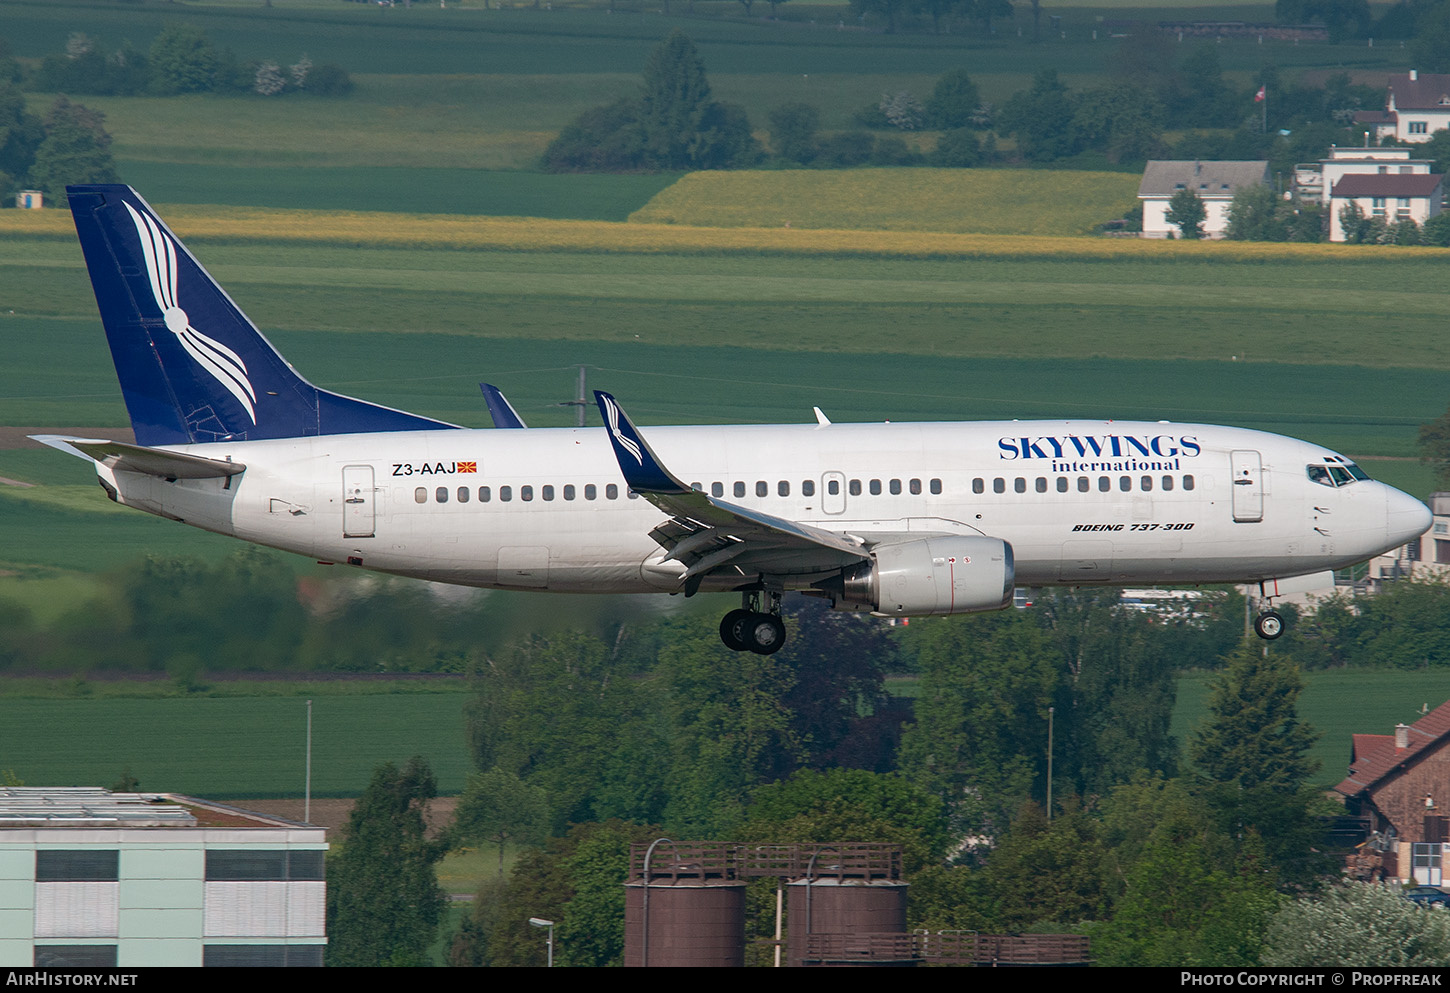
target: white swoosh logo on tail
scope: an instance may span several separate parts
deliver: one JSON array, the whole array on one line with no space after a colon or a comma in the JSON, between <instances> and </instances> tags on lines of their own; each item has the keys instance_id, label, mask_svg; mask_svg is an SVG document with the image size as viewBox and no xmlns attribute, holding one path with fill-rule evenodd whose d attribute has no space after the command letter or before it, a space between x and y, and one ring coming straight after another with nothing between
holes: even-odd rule
<instances>
[{"instance_id":1,"label":"white swoosh logo on tail","mask_svg":"<svg viewBox=\"0 0 1450 993\"><path fill-rule=\"evenodd\" d=\"M233 350L191 327L187 313L178 306L177 283L177 258L175 246L153 221L123 201L135 224L145 259L151 289L166 326L176 337L188 354L242 405L252 422L256 423L255 409L256 395L249 380L245 363Z\"/></svg>"}]
</instances>

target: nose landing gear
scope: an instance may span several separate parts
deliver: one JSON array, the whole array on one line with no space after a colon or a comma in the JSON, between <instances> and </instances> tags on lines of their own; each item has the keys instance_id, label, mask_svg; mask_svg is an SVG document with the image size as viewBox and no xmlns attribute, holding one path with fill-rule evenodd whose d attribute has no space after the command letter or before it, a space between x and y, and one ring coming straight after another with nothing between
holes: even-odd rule
<instances>
[{"instance_id":1,"label":"nose landing gear","mask_svg":"<svg viewBox=\"0 0 1450 993\"><path fill-rule=\"evenodd\" d=\"M742 608L728 612L720 623L720 636L723 643L733 651L750 651L763 655L772 655L784 645L786 637L785 627L781 615L781 594L777 592L750 591L742 594ZM763 610L762 598L769 604Z\"/></svg>"},{"instance_id":2,"label":"nose landing gear","mask_svg":"<svg viewBox=\"0 0 1450 993\"><path fill-rule=\"evenodd\" d=\"M1284 618L1277 611L1269 610L1258 615L1254 621L1254 629L1259 638L1268 641L1276 640L1284 633Z\"/></svg>"}]
</instances>

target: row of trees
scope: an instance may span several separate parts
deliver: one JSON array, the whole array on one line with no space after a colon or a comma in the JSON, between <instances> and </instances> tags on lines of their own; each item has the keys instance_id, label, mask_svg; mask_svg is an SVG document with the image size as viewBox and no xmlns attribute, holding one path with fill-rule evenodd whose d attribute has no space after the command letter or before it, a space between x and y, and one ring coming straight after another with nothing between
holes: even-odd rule
<instances>
[{"instance_id":1,"label":"row of trees","mask_svg":"<svg viewBox=\"0 0 1450 993\"><path fill-rule=\"evenodd\" d=\"M314 64L305 54L292 63L278 59L240 60L229 50L218 47L198 26L181 23L165 27L145 52L127 43L111 51L96 39L81 32L71 33L64 52L48 54L30 77L22 82L33 91L97 95L152 95L167 96L191 93L250 93L269 97L294 92L323 96L340 96L350 91L353 84L346 70L332 63Z\"/></svg>"},{"instance_id":2,"label":"row of trees","mask_svg":"<svg viewBox=\"0 0 1450 993\"><path fill-rule=\"evenodd\" d=\"M548 598L452 591L381 577L299 578L279 555L248 546L211 565L185 559L153 557L100 577L97 596L45 623L19 602L0 599L0 672L76 676L98 673L170 674L182 690L200 689L207 674L250 672L469 673L488 663L484 679L511 686L530 668L517 647L500 654L523 633L563 631L558 605ZM833 704L811 703L813 716L793 733L810 737L817 755L867 755L883 735L880 684L884 671L928 674L954 629L929 620L898 629L822 609L818 600L794 600L793 621L807 636L793 662L799 693L819 677L845 694ZM1434 581L1400 581L1374 597L1335 596L1292 622L1279 644L1309 669L1354 666L1415 669L1450 665L1450 586ZM680 656L682 630L703 653L716 639L708 619L661 618L647 599L571 599L567 624L587 631L585 643L553 646L548 637L533 651L567 656L598 669L602 685L624 658L638 673L639 687L614 677L608 688L626 698L646 695L659 685L661 660ZM1236 591L1218 591L1194 602L1199 616L1155 625L1120 619L1094 622L1095 636L1121 639L1126 656L1163 658L1168 672L1214 668L1243 631L1244 600ZM974 639L1025 637L1023 623L1072 652L1074 679L1082 673L1086 649L1071 639L1080 615L1109 610L1117 600L1113 591L1043 591L1036 608L980 618ZM1427 455L1437 468L1450 463L1449 429L1438 421L1423 428ZM847 716L878 711L859 734L849 733ZM729 665L736 675L770 681L772 670ZM1126 672L1123 660L1086 669L1086 679L1101 671ZM964 644L949 650L973 660L986 648ZM226 616L216 615L215 603L229 604ZM833 732L821 725L833 713Z\"/></svg>"},{"instance_id":3,"label":"row of trees","mask_svg":"<svg viewBox=\"0 0 1450 993\"><path fill-rule=\"evenodd\" d=\"M355 965L411 962L432 935L430 869L445 847L474 844L526 846L509 877L489 880L451 943L450 960L457 965L542 965L540 942L524 923L532 915L555 920L562 965L618 965L623 945L623 888L630 845L664 836L775 843L849 838L900 845L911 890L910 926L988 931L1087 930L1098 962L1121 965L1248 965L1300 955L1309 937L1271 924L1279 913L1314 913L1313 903L1291 904L1285 894L1314 892L1334 867L1320 850L1319 798L1304 786L1315 770L1304 756L1315 735L1297 719L1295 702L1302 683L1291 660L1248 645L1231 652L1209 703L1210 717L1190 741L1191 774L1172 774L1177 755L1158 704L1134 688L1144 681L1103 651L1136 626L1136 620L1098 601L1062 606L1054 621L953 619L923 633L932 673L892 768L809 767L810 741L795 741L795 759L769 768L750 758L777 748L792 714L788 673L772 686L741 687L735 673L700 676L758 699L737 710L698 682L681 687L699 703L669 705L676 724L664 748L693 759L715 749L704 779L690 762L669 771L639 765L634 776L665 796L657 818L592 815L565 825L545 814L562 791L580 795L578 778L559 775L569 752L580 770L606 771L608 751L631 751L628 730L641 715L618 710L621 697L641 693L642 681L621 650L610 668L630 691L614 696L591 667L567 660L601 652L577 636L525 643L498 666L533 673L529 687L504 707L485 674L475 722L485 713L506 720L481 761L510 756L470 782L452 826L437 843L426 841L417 809L433 789L425 770L384 768L360 804L330 877L332 962ZM1057 800L1050 815L1040 803L1041 727L1053 699L1066 704L1064 757L1082 741L1099 742L1089 761L1116 756L1111 769L1094 769L1090 788ZM1103 691L1087 737L1074 735L1073 697L1089 698L1095 680L1118 684ZM767 936L773 911L767 884L749 900L751 934ZM504 712L510 709L556 726L541 734ZM746 776L726 767L732 758L749 762ZM679 722L682 708L697 715L694 727ZM704 653L686 636L685 652ZM567 699L582 701L551 717ZM1165 668L1145 658L1137 669Z\"/></svg>"},{"instance_id":4,"label":"row of trees","mask_svg":"<svg viewBox=\"0 0 1450 993\"><path fill-rule=\"evenodd\" d=\"M112 140L104 125L104 115L63 97L57 99L43 118L29 113L23 94L11 83L0 81L0 197L9 200L19 189L39 189L55 200L64 203L64 191L67 184L116 181L116 173L110 149Z\"/></svg>"}]
</instances>

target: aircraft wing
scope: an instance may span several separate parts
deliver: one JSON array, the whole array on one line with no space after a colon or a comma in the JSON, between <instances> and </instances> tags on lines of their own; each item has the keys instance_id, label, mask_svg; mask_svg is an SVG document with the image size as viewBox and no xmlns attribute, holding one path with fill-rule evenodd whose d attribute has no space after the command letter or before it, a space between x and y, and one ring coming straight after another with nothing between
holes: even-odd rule
<instances>
[{"instance_id":1,"label":"aircraft wing","mask_svg":"<svg viewBox=\"0 0 1450 993\"><path fill-rule=\"evenodd\" d=\"M239 474L247 468L244 463L214 459L100 439L78 439L49 435L37 435L30 438L48 446L96 462L114 470L140 473L170 480L183 479L220 478Z\"/></svg>"},{"instance_id":2,"label":"aircraft wing","mask_svg":"<svg viewBox=\"0 0 1450 993\"><path fill-rule=\"evenodd\" d=\"M595 393L619 465L629 487L670 517L650 531L650 536L669 552L665 561L679 561L687 567L683 577L687 590L697 587L702 577L718 569L735 569L745 577L761 573L829 571L871 558L864 541L732 504L689 487L666 469L614 398L607 393Z\"/></svg>"}]
</instances>

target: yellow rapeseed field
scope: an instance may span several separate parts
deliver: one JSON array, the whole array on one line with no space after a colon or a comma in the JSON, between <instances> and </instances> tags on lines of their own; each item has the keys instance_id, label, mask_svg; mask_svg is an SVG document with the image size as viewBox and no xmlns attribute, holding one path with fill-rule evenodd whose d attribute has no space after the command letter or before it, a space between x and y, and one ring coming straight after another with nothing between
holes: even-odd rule
<instances>
[{"instance_id":1,"label":"yellow rapeseed field","mask_svg":"<svg viewBox=\"0 0 1450 993\"><path fill-rule=\"evenodd\" d=\"M907 258L959 258L1193 260L1230 262L1340 260L1446 255L1443 248L1230 242L1198 242L1002 234L763 227L718 227L675 224L297 210L159 204L157 209L182 238L245 242L285 242L360 246L452 248L471 250L838 255ZM75 237L68 213L63 210L0 210L0 236Z\"/></svg>"}]
</instances>

